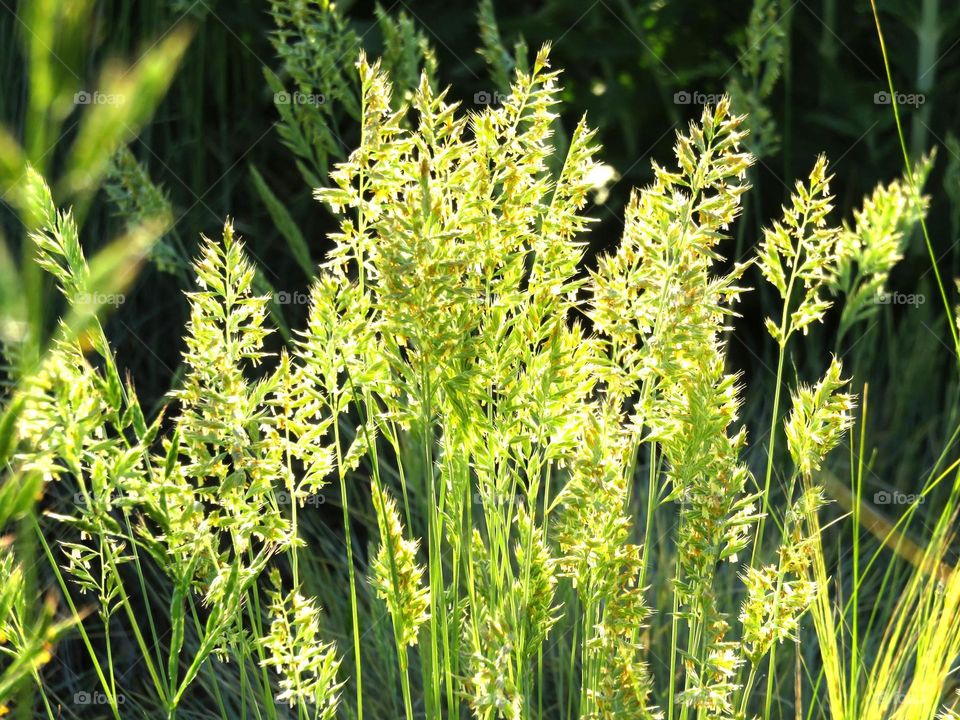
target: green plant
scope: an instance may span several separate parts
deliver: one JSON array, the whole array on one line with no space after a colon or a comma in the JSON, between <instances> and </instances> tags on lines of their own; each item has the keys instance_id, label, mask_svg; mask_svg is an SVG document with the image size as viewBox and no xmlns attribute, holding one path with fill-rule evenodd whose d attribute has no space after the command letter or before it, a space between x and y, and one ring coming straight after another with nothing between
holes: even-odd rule
<instances>
[{"instance_id":1,"label":"green plant","mask_svg":"<svg viewBox=\"0 0 960 720\"><path fill-rule=\"evenodd\" d=\"M417 36L411 22L380 15L397 87L384 66L359 54L356 116L361 128L357 149L337 155L326 145L327 111L280 102L285 136L308 182L325 175L327 155L340 157L316 195L339 221L330 251L315 274L304 328L282 340L270 336L270 298L230 220L218 240L202 239L192 274L181 380L158 415L144 413L131 380L122 376L101 320L103 276L149 253L154 237L169 236L169 204L128 154L117 157L109 190L131 224L132 239L112 263L85 260L75 215L58 210L44 176L27 165L21 201L35 264L54 278L66 303L63 321L44 352L22 367L4 410L3 520L21 521L38 544L68 612L30 611L22 571L12 553L1 563L0 634L13 640L5 651L0 697L32 680L48 717L55 716L40 669L52 642L74 627L110 716L191 717L194 706L220 718L446 717L509 718L730 718L796 716L930 719L940 711L951 665L960 649L960 580L946 558L954 540L956 482L912 571L892 561L879 586L902 591L899 600L859 617L862 585L873 563L860 567L864 442L850 456L854 538L853 598L836 597L824 526L826 460L853 425L855 400L836 357L813 387L797 382L785 423L779 407L792 354L838 303L841 336L877 310L868 300L885 285L913 222L923 222L927 201L918 193L930 162L871 196L851 227L833 224L827 160L822 155L761 241L755 261L727 263L723 249L749 187L745 120L725 97L675 138L675 166L652 165L653 181L630 196L621 243L585 273L586 207L598 165L595 133L583 118L560 153L556 137L559 85L545 46L526 69L516 54L513 80L501 104L466 113L435 87L425 41L413 52L399 39ZM762 482L747 463L741 376L730 368L728 341L754 263L779 296L779 318L766 321L779 355ZM343 25L331 4L274 7L279 53L302 94L321 88L302 46ZM254 182L308 275L313 273L303 233L255 169ZM491 8L482 9L484 55L501 76L508 73ZM125 679L115 658L123 637L144 667L141 681ZM956 463L929 478L923 498L956 470ZM820 653L822 673L801 674L810 652ZM794 706L776 696L779 684L793 683ZM322 523L342 544L324 543L315 528ZM340 506L317 522L321 498ZM29 716L30 700L17 696L11 706Z\"/></svg>"}]
</instances>

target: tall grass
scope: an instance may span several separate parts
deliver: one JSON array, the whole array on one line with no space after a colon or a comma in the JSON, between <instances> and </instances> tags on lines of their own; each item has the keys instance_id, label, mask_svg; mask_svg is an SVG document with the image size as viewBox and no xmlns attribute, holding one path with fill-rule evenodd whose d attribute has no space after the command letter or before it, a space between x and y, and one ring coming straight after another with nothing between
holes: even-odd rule
<instances>
[{"instance_id":1,"label":"tall grass","mask_svg":"<svg viewBox=\"0 0 960 720\"><path fill-rule=\"evenodd\" d=\"M19 305L4 326L12 380L1 424L0 524L14 531L0 567L0 706L23 717L416 718L933 718L952 710L949 679L960 650L960 581L952 563L959 483L947 446L900 520L887 523L863 494L869 468L865 399L859 412L841 361L808 340L826 322L838 323L837 353L878 314L893 270L930 202L921 192L933 158L906 165L903 179L878 186L849 223L836 218L828 160L821 155L748 259L729 260L757 152L776 145L768 117L738 115L734 107L767 99L779 61L779 40L753 60L752 94L741 84L675 136L673 160L652 163L652 183L631 192L619 245L587 266L588 201L602 185L601 150L586 116L565 136L557 120L562 87L545 45L528 64L504 51L490 6L482 6L484 53L505 91L501 101L467 113L435 84L436 56L409 18L380 12L385 60L370 61L332 4L274 3L271 8L283 73L265 75L281 117L279 133L302 177L337 220L330 250L314 269L306 234L255 167L253 183L312 285L303 327L287 329L276 297L230 219L217 239L203 237L189 267L166 198L129 153L101 157L93 147L121 148L163 90L163 79L186 38L179 35L125 82L148 98L134 110L90 112L61 185L77 210L62 210L31 150L8 153L20 175L15 201L28 238L22 284L42 293L41 271L56 283L64 308L54 329ZM178 381L158 413L143 407L107 338L104 313L147 257L186 280L188 314ZM769 284L766 326L777 357L761 463L749 462L741 397L762 382L731 371L738 305L755 277ZM129 225L126 236L87 262L78 217L105 178ZM73 636L86 668L71 699L58 698L46 677ZM788 377L801 345L818 379L808 384ZM338 50L358 56L355 70L324 76ZM335 142L340 124L359 123L358 145L348 151ZM51 582L51 600L42 602L34 556ZM931 496L942 500L920 531L918 512ZM770 8L758 3L753 25L767 23ZM835 518L831 495L851 512ZM135 658L134 678L119 658ZM322 96L339 103L291 101Z\"/></svg>"}]
</instances>

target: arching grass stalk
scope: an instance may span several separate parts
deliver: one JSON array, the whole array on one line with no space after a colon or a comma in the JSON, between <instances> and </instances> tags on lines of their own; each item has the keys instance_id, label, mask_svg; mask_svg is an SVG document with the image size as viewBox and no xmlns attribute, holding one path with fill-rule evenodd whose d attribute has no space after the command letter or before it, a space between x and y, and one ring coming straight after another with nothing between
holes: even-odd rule
<instances>
[{"instance_id":1,"label":"arching grass stalk","mask_svg":"<svg viewBox=\"0 0 960 720\"><path fill-rule=\"evenodd\" d=\"M82 622L78 622L77 627L95 672L105 692L111 712L116 720L121 720L117 699L111 691L111 686L108 682L100 662ZM35 532L54 573L73 617L79 621L81 617L57 562L51 550L35 517L31 517Z\"/></svg>"},{"instance_id":2,"label":"arching grass stalk","mask_svg":"<svg viewBox=\"0 0 960 720\"><path fill-rule=\"evenodd\" d=\"M890 104L893 113L904 163L905 173L911 188L915 195L920 194L914 176L899 112L896 92L893 82L888 53L880 22L876 0L870 0L888 84L888 90L892 100ZM955 354L955 360L960 364L960 338L954 317L952 307L947 295L940 272L937 259L930 238L925 217L920 216L920 224L931 265L946 315L947 323L953 343Z\"/></svg>"},{"instance_id":3,"label":"arching grass stalk","mask_svg":"<svg viewBox=\"0 0 960 720\"><path fill-rule=\"evenodd\" d=\"M798 182L789 207L784 207L784 217L765 232L758 254L758 265L765 278L777 289L783 304L779 323L766 319L766 328L778 346L778 359L763 486L761 490L762 506L751 553L750 566L755 569L762 558L765 521L770 512L771 491L784 369L788 343L792 335L798 331L806 334L808 326L821 320L832 303L822 297L835 273L839 257L836 247L840 229L827 226L827 216L832 207L826 156L819 156L806 184ZM799 293L801 298L795 306L794 296Z\"/></svg>"},{"instance_id":4,"label":"arching grass stalk","mask_svg":"<svg viewBox=\"0 0 960 720\"><path fill-rule=\"evenodd\" d=\"M362 662L362 658L360 646L360 630L357 595L357 584L350 513L342 446L340 434L339 421L334 411L333 430L341 505L348 574L352 627L351 632L353 644L354 664L357 669L355 680L357 684L357 706L358 720L362 720L362 673L360 669Z\"/></svg>"}]
</instances>

